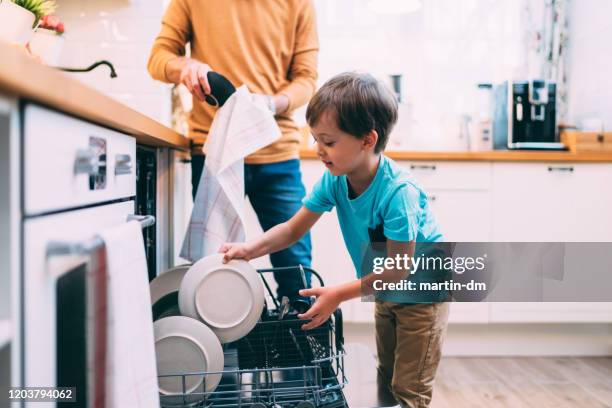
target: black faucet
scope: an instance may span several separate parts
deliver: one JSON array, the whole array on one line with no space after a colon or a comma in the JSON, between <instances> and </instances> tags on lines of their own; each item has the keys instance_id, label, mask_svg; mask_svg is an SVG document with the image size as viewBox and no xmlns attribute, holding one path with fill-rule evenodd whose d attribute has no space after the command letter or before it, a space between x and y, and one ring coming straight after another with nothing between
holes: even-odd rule
<instances>
[{"instance_id":1,"label":"black faucet","mask_svg":"<svg viewBox=\"0 0 612 408\"><path fill-rule=\"evenodd\" d=\"M58 67L60 70L68 72L88 72L93 70L99 66L102 65L107 65L110 69L110 77L112 78L116 78L117 74L113 65L113 64L106 60L103 60L96 62L86 68L72 68Z\"/></svg>"}]
</instances>

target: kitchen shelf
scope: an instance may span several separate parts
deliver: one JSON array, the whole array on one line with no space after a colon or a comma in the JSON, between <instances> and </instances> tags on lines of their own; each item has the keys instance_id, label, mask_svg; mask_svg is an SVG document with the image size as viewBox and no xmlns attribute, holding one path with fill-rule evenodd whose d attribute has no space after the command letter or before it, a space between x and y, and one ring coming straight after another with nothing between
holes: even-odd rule
<instances>
[{"instance_id":1,"label":"kitchen shelf","mask_svg":"<svg viewBox=\"0 0 612 408\"><path fill-rule=\"evenodd\" d=\"M8 319L2 319L4 320L0 320L0 349L2 348L8 343L12 340L11 321Z\"/></svg>"}]
</instances>

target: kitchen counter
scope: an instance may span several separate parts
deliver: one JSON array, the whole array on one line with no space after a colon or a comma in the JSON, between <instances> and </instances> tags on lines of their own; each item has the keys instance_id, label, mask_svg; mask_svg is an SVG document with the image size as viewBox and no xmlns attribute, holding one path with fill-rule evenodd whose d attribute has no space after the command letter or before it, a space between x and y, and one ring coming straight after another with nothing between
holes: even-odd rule
<instances>
[{"instance_id":1,"label":"kitchen counter","mask_svg":"<svg viewBox=\"0 0 612 408\"><path fill-rule=\"evenodd\" d=\"M183 150L189 150L189 140L171 129L82 83L63 72L43 65L33 60L21 50L4 43L0 43L0 54L2 58L0 65L0 95L12 96L19 99L32 101L89 121L117 130L136 137L138 143L161 147L171 147Z\"/></svg>"},{"instance_id":2,"label":"kitchen counter","mask_svg":"<svg viewBox=\"0 0 612 408\"><path fill-rule=\"evenodd\" d=\"M495 151L478 152L458 151L453 152L437 151L390 151L384 152L387 156L395 160L422 161L488 161L511 162L612 162L612 152L592 153L577 153L566 151L519 151L497 150ZM318 159L316 152L311 149L302 149L299 156L303 159Z\"/></svg>"}]
</instances>

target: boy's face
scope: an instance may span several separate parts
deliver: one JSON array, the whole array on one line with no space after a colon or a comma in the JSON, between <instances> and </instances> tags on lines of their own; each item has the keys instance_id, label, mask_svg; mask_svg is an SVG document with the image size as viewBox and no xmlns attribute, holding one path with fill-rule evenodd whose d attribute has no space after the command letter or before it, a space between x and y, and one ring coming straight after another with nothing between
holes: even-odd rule
<instances>
[{"instance_id":1,"label":"boy's face","mask_svg":"<svg viewBox=\"0 0 612 408\"><path fill-rule=\"evenodd\" d=\"M322 115L317 124L311 127L312 133L316 142L316 148L319 158L334 176L349 174L361 165L369 155L373 153L376 140L367 135L364 139L359 139L349 134L344 132L338 128L333 114L327 112Z\"/></svg>"}]
</instances>

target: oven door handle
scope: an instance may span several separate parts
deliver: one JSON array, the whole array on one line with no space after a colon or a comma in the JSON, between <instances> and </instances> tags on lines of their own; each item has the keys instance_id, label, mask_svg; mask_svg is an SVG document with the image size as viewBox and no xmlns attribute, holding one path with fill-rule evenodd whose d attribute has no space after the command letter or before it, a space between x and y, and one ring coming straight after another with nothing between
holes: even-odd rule
<instances>
[{"instance_id":1,"label":"oven door handle","mask_svg":"<svg viewBox=\"0 0 612 408\"><path fill-rule=\"evenodd\" d=\"M103 240L97 236L86 241L77 242L57 241L52 241L47 244L46 251L46 259L56 256L77 255L89 255L104 244ZM155 225L155 217L151 215L146 215L142 216L138 215L128 215L127 221L138 221L143 229Z\"/></svg>"}]
</instances>

